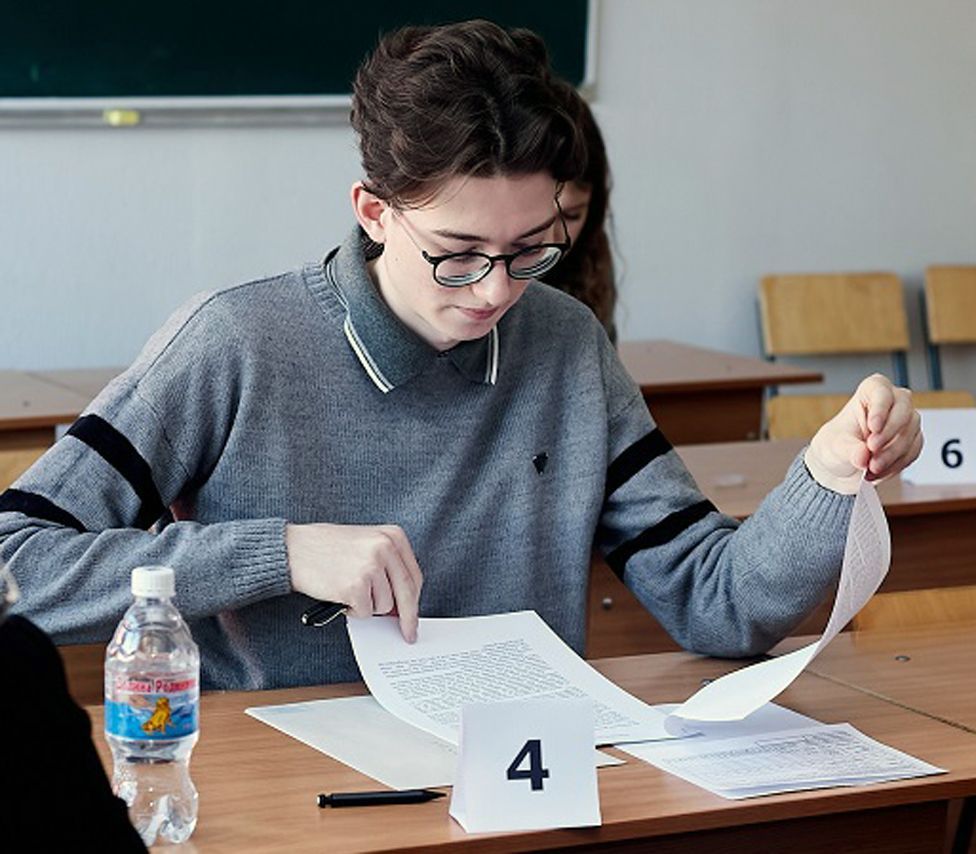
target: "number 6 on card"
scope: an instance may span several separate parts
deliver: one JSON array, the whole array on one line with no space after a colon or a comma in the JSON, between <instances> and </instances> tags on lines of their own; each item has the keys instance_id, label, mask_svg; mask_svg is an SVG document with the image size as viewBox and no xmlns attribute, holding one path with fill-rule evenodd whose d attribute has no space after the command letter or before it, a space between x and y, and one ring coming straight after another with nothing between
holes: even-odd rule
<instances>
[{"instance_id":1,"label":"number 6 on card","mask_svg":"<svg viewBox=\"0 0 976 854\"><path fill-rule=\"evenodd\" d=\"M529 700L463 706L459 757L450 813L468 832L479 832L593 826L601 824L594 754L594 712L590 700Z\"/></svg>"},{"instance_id":2,"label":"number 6 on card","mask_svg":"<svg viewBox=\"0 0 976 854\"><path fill-rule=\"evenodd\" d=\"M920 409L921 424L925 442L919 458L902 472L902 479L920 485L932 485L976 482L976 409Z\"/></svg>"}]
</instances>

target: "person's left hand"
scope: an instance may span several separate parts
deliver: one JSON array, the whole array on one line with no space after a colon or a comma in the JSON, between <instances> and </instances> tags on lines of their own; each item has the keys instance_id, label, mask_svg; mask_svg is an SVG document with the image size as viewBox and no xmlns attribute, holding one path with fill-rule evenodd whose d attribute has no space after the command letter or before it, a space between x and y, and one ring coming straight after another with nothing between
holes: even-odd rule
<instances>
[{"instance_id":1,"label":"person's left hand","mask_svg":"<svg viewBox=\"0 0 976 854\"><path fill-rule=\"evenodd\" d=\"M818 430L805 454L805 463L812 476L823 486L837 492L848 494L856 492L863 472L868 481L879 481L895 475L918 457L923 444L919 414L913 405L910 390L896 387L883 375L874 374L861 382L855 393L840 412Z\"/></svg>"}]
</instances>

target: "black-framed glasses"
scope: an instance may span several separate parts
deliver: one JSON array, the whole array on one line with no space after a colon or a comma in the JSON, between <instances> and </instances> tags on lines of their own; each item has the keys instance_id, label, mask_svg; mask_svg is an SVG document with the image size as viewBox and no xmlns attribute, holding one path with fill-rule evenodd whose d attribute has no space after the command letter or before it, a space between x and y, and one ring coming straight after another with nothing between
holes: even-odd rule
<instances>
[{"instance_id":1,"label":"black-framed glasses","mask_svg":"<svg viewBox=\"0 0 976 854\"><path fill-rule=\"evenodd\" d=\"M432 274L435 281L442 286L453 288L468 286L484 279L498 262L504 262L507 274L511 279L524 280L538 278L553 268L568 251L571 245L568 229L557 198L555 203L565 239L559 243L542 243L526 247L514 253L493 255L475 251L454 253L432 256L418 244L408 229L403 229L410 240L421 253L422 257L432 266Z\"/></svg>"}]
</instances>

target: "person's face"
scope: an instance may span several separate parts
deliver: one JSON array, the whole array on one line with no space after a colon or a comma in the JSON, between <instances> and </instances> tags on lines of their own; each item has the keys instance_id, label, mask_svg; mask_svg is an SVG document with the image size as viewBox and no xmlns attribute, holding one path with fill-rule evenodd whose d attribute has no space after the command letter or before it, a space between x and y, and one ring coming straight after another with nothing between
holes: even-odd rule
<instances>
[{"instance_id":1,"label":"person's face","mask_svg":"<svg viewBox=\"0 0 976 854\"><path fill-rule=\"evenodd\" d=\"M556 183L550 175L542 173L525 176L452 179L423 207L395 210L384 203L369 234L384 243L384 250L371 269L384 299L400 320L438 350L446 350L462 341L482 338L521 297L529 281L510 279L503 262L497 262L485 278L473 284L454 288L444 287L433 280L432 267L422 256L422 250L433 256L469 251L504 255L544 242L561 242L564 236L555 201Z\"/></svg>"},{"instance_id":2,"label":"person's face","mask_svg":"<svg viewBox=\"0 0 976 854\"><path fill-rule=\"evenodd\" d=\"M571 241L575 244L586 221L593 189L588 185L575 182L570 182L565 185L560 196L560 203L563 211Z\"/></svg>"}]
</instances>

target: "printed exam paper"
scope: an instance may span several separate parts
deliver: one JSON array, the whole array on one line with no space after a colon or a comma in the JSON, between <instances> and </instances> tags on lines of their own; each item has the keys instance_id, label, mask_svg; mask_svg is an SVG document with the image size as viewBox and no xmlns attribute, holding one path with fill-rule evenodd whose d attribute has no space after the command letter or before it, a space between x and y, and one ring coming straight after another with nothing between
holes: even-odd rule
<instances>
[{"instance_id":1,"label":"printed exam paper","mask_svg":"<svg viewBox=\"0 0 976 854\"><path fill-rule=\"evenodd\" d=\"M384 708L407 722L456 745L463 704L522 699L591 698L595 714L595 744L677 738L684 733L670 733L665 727L666 716L624 691L584 662L532 610L505 614L463 618L420 618L417 643L409 645L402 637L396 617L349 619L347 625L358 665L370 692Z\"/></svg>"}]
</instances>

